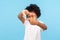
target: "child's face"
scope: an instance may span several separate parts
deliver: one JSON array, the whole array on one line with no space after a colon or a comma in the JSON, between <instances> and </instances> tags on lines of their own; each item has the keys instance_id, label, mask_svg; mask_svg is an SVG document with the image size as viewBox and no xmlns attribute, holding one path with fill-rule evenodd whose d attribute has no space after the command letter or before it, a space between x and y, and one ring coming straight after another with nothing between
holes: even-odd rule
<instances>
[{"instance_id":1,"label":"child's face","mask_svg":"<svg viewBox=\"0 0 60 40\"><path fill-rule=\"evenodd\" d=\"M36 14L33 12L29 12L28 16L27 14L27 19L30 20L36 20L37 18Z\"/></svg>"}]
</instances>

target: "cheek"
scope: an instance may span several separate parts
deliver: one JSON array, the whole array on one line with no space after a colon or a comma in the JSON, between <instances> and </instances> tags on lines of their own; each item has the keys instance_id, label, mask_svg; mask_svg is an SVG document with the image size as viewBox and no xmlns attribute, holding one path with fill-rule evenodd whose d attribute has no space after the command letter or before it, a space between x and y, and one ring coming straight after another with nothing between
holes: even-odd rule
<instances>
[{"instance_id":1,"label":"cheek","mask_svg":"<svg viewBox=\"0 0 60 40\"><path fill-rule=\"evenodd\" d=\"M33 19L37 19L34 15Z\"/></svg>"}]
</instances>

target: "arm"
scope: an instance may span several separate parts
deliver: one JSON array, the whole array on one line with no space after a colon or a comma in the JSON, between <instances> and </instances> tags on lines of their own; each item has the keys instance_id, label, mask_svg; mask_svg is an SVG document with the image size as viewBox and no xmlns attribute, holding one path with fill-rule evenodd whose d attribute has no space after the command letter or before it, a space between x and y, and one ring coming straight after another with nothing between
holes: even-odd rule
<instances>
[{"instance_id":1,"label":"arm","mask_svg":"<svg viewBox=\"0 0 60 40\"><path fill-rule=\"evenodd\" d=\"M22 12L18 14L18 18L24 23L25 19L23 16L23 13Z\"/></svg>"},{"instance_id":2,"label":"arm","mask_svg":"<svg viewBox=\"0 0 60 40\"><path fill-rule=\"evenodd\" d=\"M39 26L40 27L44 30L47 30L47 26L43 23L36 20L33 20L33 19L29 21L30 23L30 24Z\"/></svg>"},{"instance_id":3,"label":"arm","mask_svg":"<svg viewBox=\"0 0 60 40\"><path fill-rule=\"evenodd\" d=\"M18 14L18 18L24 23L25 19L26 19L26 15L28 15L29 11L27 10L23 10L22 12ZM23 16L24 16L24 17L23 18Z\"/></svg>"},{"instance_id":4,"label":"arm","mask_svg":"<svg viewBox=\"0 0 60 40\"><path fill-rule=\"evenodd\" d=\"M43 30L47 30L47 26L45 24L38 22L37 25L41 27Z\"/></svg>"}]
</instances>

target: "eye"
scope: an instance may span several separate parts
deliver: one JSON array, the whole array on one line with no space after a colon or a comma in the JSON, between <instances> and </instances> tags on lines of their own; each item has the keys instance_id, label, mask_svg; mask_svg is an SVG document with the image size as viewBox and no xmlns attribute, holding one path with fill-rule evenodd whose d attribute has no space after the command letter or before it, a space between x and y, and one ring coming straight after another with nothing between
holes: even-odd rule
<instances>
[{"instance_id":1,"label":"eye","mask_svg":"<svg viewBox=\"0 0 60 40\"><path fill-rule=\"evenodd\" d=\"M34 15L30 15L33 17L34 17Z\"/></svg>"},{"instance_id":2,"label":"eye","mask_svg":"<svg viewBox=\"0 0 60 40\"><path fill-rule=\"evenodd\" d=\"M28 18L31 17L27 15L26 17Z\"/></svg>"},{"instance_id":3,"label":"eye","mask_svg":"<svg viewBox=\"0 0 60 40\"><path fill-rule=\"evenodd\" d=\"M26 17L28 18L28 14Z\"/></svg>"}]
</instances>

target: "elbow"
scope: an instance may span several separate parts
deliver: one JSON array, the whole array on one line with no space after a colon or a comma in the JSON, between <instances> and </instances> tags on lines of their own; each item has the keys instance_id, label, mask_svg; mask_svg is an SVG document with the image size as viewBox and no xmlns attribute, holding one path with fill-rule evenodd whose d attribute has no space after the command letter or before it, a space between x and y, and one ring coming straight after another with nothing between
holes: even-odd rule
<instances>
[{"instance_id":1,"label":"elbow","mask_svg":"<svg viewBox=\"0 0 60 40\"><path fill-rule=\"evenodd\" d=\"M47 30L47 26L45 24L44 26L44 30Z\"/></svg>"},{"instance_id":2,"label":"elbow","mask_svg":"<svg viewBox=\"0 0 60 40\"><path fill-rule=\"evenodd\" d=\"M45 27L44 30L47 30L47 27Z\"/></svg>"},{"instance_id":3,"label":"elbow","mask_svg":"<svg viewBox=\"0 0 60 40\"><path fill-rule=\"evenodd\" d=\"M19 20L21 17L19 13L17 17L18 17Z\"/></svg>"}]
</instances>

